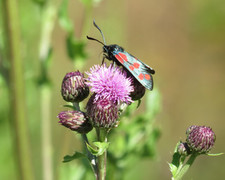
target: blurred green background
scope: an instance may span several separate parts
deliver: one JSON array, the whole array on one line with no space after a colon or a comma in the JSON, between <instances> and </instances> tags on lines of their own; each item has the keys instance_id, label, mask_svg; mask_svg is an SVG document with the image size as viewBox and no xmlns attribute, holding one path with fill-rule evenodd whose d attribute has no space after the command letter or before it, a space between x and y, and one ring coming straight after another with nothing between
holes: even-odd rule
<instances>
[{"instance_id":1,"label":"blurred green background","mask_svg":"<svg viewBox=\"0 0 225 180\"><path fill-rule=\"evenodd\" d=\"M162 97L162 110L155 121L161 130L161 137L158 144L158 154L154 160L145 160L139 164L135 164L129 175L128 179L170 179L171 175L168 166L176 143L180 140L185 140L185 131L191 125L204 125L212 127L217 137L216 143L212 151L213 153L224 152L225 147L223 139L225 138L224 124L225 90L225 2L221 0L180 1L176 0L168 1L164 0L154 1L114 0L94 1L90 6L88 0L79 1L75 0L68 1L68 10L62 11L62 1L28 0L15 1L18 5L17 9L19 14L18 18L20 30L20 48L23 61L26 104L26 115L28 122L28 138L30 142L33 169L37 178L41 179L42 166L41 161L42 142L41 117L40 112L43 112L45 100L49 102L49 112L42 116L49 116L50 121L49 125L51 130L52 148L50 152L53 158L54 179L59 178L60 166L65 166L61 162L64 155L73 153L75 149L80 149L80 143L76 136L68 130L60 126L56 117L59 112L65 109L61 106L65 104L60 95L60 88L62 79L67 72L79 69L83 63L74 63L67 55L66 40L72 31L79 42L79 39L86 44L87 63L83 67L83 71L88 71L91 66L102 61L102 46L94 42L86 42L86 35L102 40L100 34L92 24L93 18L102 30L108 44L114 43L118 44L156 70L154 77L155 86L160 90ZM13 138L14 129L9 119L11 112L9 101L10 97L4 72L10 69L8 60L4 50L6 41L4 29L7 19L1 14L0 32L1 63L0 90L0 180L16 179L16 168L13 154L15 150ZM225 176L224 166L225 156L216 157L200 156L183 179L220 179ZM47 43L47 48L52 48L50 65L40 64L41 56L40 46L42 37ZM46 36L42 34L43 22L50 16L50 25L49 32ZM43 97L43 81L47 84L50 90L47 94L47 99L39 99ZM1 0L1 13L6 9L3 0ZM82 54L77 59L86 59ZM62 22L67 20L68 16L72 22ZM50 57L46 55L45 60ZM71 171L75 167L71 166ZM78 43L79 47L83 45Z\"/></svg>"}]
</instances>

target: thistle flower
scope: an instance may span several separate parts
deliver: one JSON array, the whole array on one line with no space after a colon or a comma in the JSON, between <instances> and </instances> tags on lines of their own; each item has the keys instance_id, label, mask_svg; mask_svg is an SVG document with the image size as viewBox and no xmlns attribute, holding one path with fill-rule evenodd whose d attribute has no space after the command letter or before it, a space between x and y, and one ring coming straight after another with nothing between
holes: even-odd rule
<instances>
[{"instance_id":1,"label":"thistle flower","mask_svg":"<svg viewBox=\"0 0 225 180\"><path fill-rule=\"evenodd\" d=\"M214 144L216 139L216 135L215 134L210 127L202 126L190 126L187 131L187 138L186 140L188 145L192 151L197 152L201 154L207 153L210 151Z\"/></svg>"},{"instance_id":2,"label":"thistle flower","mask_svg":"<svg viewBox=\"0 0 225 180\"><path fill-rule=\"evenodd\" d=\"M87 133L92 130L93 127L92 126L90 122L85 113L84 113L80 111L63 111L59 113L57 117L60 119L59 123L60 123L64 126L70 129L79 133L83 134Z\"/></svg>"},{"instance_id":3,"label":"thistle flower","mask_svg":"<svg viewBox=\"0 0 225 180\"><path fill-rule=\"evenodd\" d=\"M64 100L68 102L76 102L78 103L84 100L89 94L89 88L85 83L84 75L78 71L74 72L71 72L66 74L63 80L61 88L61 93Z\"/></svg>"},{"instance_id":4,"label":"thistle flower","mask_svg":"<svg viewBox=\"0 0 225 180\"><path fill-rule=\"evenodd\" d=\"M95 103L99 99L106 99L113 102L115 104L119 104L120 102L124 102L128 103L132 102L131 97L129 96L132 91L133 91L133 87L131 85L131 79L126 77L126 74L119 67L115 67L111 64L108 68L105 63L101 66L97 65L93 66L90 70L90 72L87 72L89 82L85 83L90 86L91 86L91 91L96 94L95 95Z\"/></svg>"},{"instance_id":5,"label":"thistle flower","mask_svg":"<svg viewBox=\"0 0 225 180\"><path fill-rule=\"evenodd\" d=\"M89 116L93 126L96 127L111 128L115 126L117 122L119 110L119 106L112 101L106 98L100 98L96 101L95 102L96 96L95 98L96 94L93 94L89 100L86 107L88 116Z\"/></svg>"}]
</instances>

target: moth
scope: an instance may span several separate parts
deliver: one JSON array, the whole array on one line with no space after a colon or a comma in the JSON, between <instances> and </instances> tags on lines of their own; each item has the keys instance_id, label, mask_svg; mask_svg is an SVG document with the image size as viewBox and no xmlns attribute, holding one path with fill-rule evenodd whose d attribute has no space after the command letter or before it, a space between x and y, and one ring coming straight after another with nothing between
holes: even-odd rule
<instances>
[{"instance_id":1,"label":"moth","mask_svg":"<svg viewBox=\"0 0 225 180\"><path fill-rule=\"evenodd\" d=\"M119 66L123 66L123 68L131 73L137 80L139 82L147 89L152 90L153 88L153 79L152 75L155 74L155 70L137 58L127 52L120 46L115 44L107 45L106 46L105 38L101 30L93 20L93 22L94 26L99 30L102 36L103 40L103 42L100 41L94 38L87 36L87 39L96 41L103 45L103 52L104 54L103 63L105 58L114 62Z\"/></svg>"}]
</instances>

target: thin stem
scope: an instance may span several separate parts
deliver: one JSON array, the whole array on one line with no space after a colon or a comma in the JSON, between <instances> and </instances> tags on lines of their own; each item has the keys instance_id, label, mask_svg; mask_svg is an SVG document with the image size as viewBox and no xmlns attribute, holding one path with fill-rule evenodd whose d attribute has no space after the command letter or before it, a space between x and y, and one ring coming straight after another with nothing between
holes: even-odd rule
<instances>
[{"instance_id":1,"label":"thin stem","mask_svg":"<svg viewBox=\"0 0 225 180\"><path fill-rule=\"evenodd\" d=\"M79 103L74 102L73 105L77 111L80 111L80 108Z\"/></svg>"},{"instance_id":2,"label":"thin stem","mask_svg":"<svg viewBox=\"0 0 225 180\"><path fill-rule=\"evenodd\" d=\"M107 156L107 152L105 149L105 151L102 155L98 156L98 162L97 160L98 166L98 176L97 180L105 180L106 178L106 166ZM107 142L107 130L104 128L96 128L97 136L99 142Z\"/></svg>"},{"instance_id":3,"label":"thin stem","mask_svg":"<svg viewBox=\"0 0 225 180\"><path fill-rule=\"evenodd\" d=\"M41 32L40 43L40 47L39 56L40 60L45 60L48 55L49 50L51 46L51 38L53 30L55 23L57 12L56 6L52 4L54 3L50 1L46 6L42 14L42 23Z\"/></svg>"},{"instance_id":4,"label":"thin stem","mask_svg":"<svg viewBox=\"0 0 225 180\"><path fill-rule=\"evenodd\" d=\"M197 153L193 153L185 164L182 168L179 168L179 170L176 175L175 174L174 180L180 180L188 170L193 163L196 158L198 155Z\"/></svg>"},{"instance_id":5,"label":"thin stem","mask_svg":"<svg viewBox=\"0 0 225 180\"><path fill-rule=\"evenodd\" d=\"M42 154L43 180L52 180L53 178L52 156L52 147L51 128L51 88L47 85L42 85L40 92L41 112L41 124L42 146Z\"/></svg>"},{"instance_id":6,"label":"thin stem","mask_svg":"<svg viewBox=\"0 0 225 180\"><path fill-rule=\"evenodd\" d=\"M53 179L53 175L52 156L52 147L51 126L51 115L50 117L51 111L51 88L46 80L42 84L40 92L41 115L42 131L42 161L43 180L51 180ZM56 8L51 1L44 8L43 15L42 13L42 18L41 35L39 57L42 64L46 60L48 56L49 50L51 47L51 36L52 34L55 21L56 13ZM47 67L46 69L42 69L44 73L48 71ZM48 76L44 78L48 79ZM47 73L44 75L47 76Z\"/></svg>"},{"instance_id":7,"label":"thin stem","mask_svg":"<svg viewBox=\"0 0 225 180\"><path fill-rule=\"evenodd\" d=\"M89 152L91 151L88 151L87 146L88 143L89 145L89 142L86 134L81 134L84 144L87 154L87 156L93 171L97 179L97 170L96 157Z\"/></svg>"},{"instance_id":8,"label":"thin stem","mask_svg":"<svg viewBox=\"0 0 225 180\"><path fill-rule=\"evenodd\" d=\"M11 113L12 126L11 128L14 133L15 147L15 152L17 160L19 170L19 174L18 179L29 180L33 180L34 176L32 168L31 157L30 159L31 152L30 150L28 130L27 124L28 125L26 114L25 88L24 78L23 61L21 57L21 42L20 35L19 16L18 9L19 7L16 0L4 0L3 3L3 15L7 30L6 39L8 47L8 58L10 61L10 72L9 70L10 81L9 85L10 89L10 99L11 104L10 111L11 109L10 115Z\"/></svg>"},{"instance_id":9,"label":"thin stem","mask_svg":"<svg viewBox=\"0 0 225 180\"><path fill-rule=\"evenodd\" d=\"M87 144L89 144L89 142L86 134L81 134L84 144L85 149L87 153L87 156L93 171L97 179L97 168L96 161L96 157L90 153L87 147ZM75 108L75 109L79 111L80 109L79 103L74 102L73 105Z\"/></svg>"}]
</instances>

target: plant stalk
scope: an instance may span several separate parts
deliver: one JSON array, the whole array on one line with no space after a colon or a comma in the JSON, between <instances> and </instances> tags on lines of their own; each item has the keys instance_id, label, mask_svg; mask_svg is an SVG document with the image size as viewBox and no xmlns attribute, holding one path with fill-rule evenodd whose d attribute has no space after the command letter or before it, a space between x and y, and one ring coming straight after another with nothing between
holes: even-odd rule
<instances>
[{"instance_id":1,"label":"plant stalk","mask_svg":"<svg viewBox=\"0 0 225 180\"><path fill-rule=\"evenodd\" d=\"M178 180L182 179L182 178L184 175L188 170L193 163L196 158L198 155L197 153L193 153L185 164L184 166L183 164L183 166L177 173L174 178L174 180Z\"/></svg>"},{"instance_id":2,"label":"plant stalk","mask_svg":"<svg viewBox=\"0 0 225 180\"><path fill-rule=\"evenodd\" d=\"M7 30L6 31L6 35L8 58L10 62L9 79L10 100L11 104L10 106L11 114L12 126L11 128L14 133L15 147L15 155L17 159L17 165L19 173L18 179L29 180L33 180L34 176L32 168L31 157L30 159L31 153L29 142L28 124L26 114L25 86L24 77L24 71L23 67L24 67L23 60L21 56L21 40L20 36L19 13L19 8L17 0L3 0L3 6L4 10L3 15Z\"/></svg>"},{"instance_id":3,"label":"plant stalk","mask_svg":"<svg viewBox=\"0 0 225 180\"><path fill-rule=\"evenodd\" d=\"M42 71L44 75L45 73L45 81L43 81L40 87L40 95L41 117L41 122L42 150L42 164L43 180L51 180L53 179L53 175L52 154L52 147L51 126L51 115L50 117L51 111L51 88L49 84L48 83L48 74L47 76L48 67L44 66L42 66ZM47 58L48 58L48 54L51 47L51 38L55 22L56 14L56 8L53 4L52 2L49 2L43 10L42 15L42 21L41 30L40 43L39 58L41 63L44 64Z\"/></svg>"},{"instance_id":4,"label":"plant stalk","mask_svg":"<svg viewBox=\"0 0 225 180\"><path fill-rule=\"evenodd\" d=\"M106 168L107 154L107 150L105 150L105 152L101 155L97 157L98 159L97 158L98 171L97 175L97 180L105 180L106 178ZM107 130L104 128L96 128L97 136L99 142L107 142Z\"/></svg>"},{"instance_id":5,"label":"plant stalk","mask_svg":"<svg viewBox=\"0 0 225 180\"><path fill-rule=\"evenodd\" d=\"M90 153L90 152L87 148L87 144L89 144L89 142L86 134L81 134L84 144L85 149L87 153L87 157L89 161L93 171L97 179L97 168L96 161L96 157ZM77 111L80 111L80 108L79 103L74 102L73 105Z\"/></svg>"},{"instance_id":6,"label":"plant stalk","mask_svg":"<svg viewBox=\"0 0 225 180\"><path fill-rule=\"evenodd\" d=\"M52 156L52 148L51 129L51 108L50 110L51 104L51 88L49 87L50 86L46 84L41 86L40 93L41 113L41 126L42 150L42 160L43 180L52 180L53 178Z\"/></svg>"},{"instance_id":7,"label":"plant stalk","mask_svg":"<svg viewBox=\"0 0 225 180\"><path fill-rule=\"evenodd\" d=\"M87 154L87 157L90 163L92 169L94 173L96 178L97 178L98 171L96 170L98 170L96 162L96 156L92 155L90 152L89 150L88 152L87 145L88 143L89 145L89 142L86 134L81 134L84 144Z\"/></svg>"}]
</instances>

